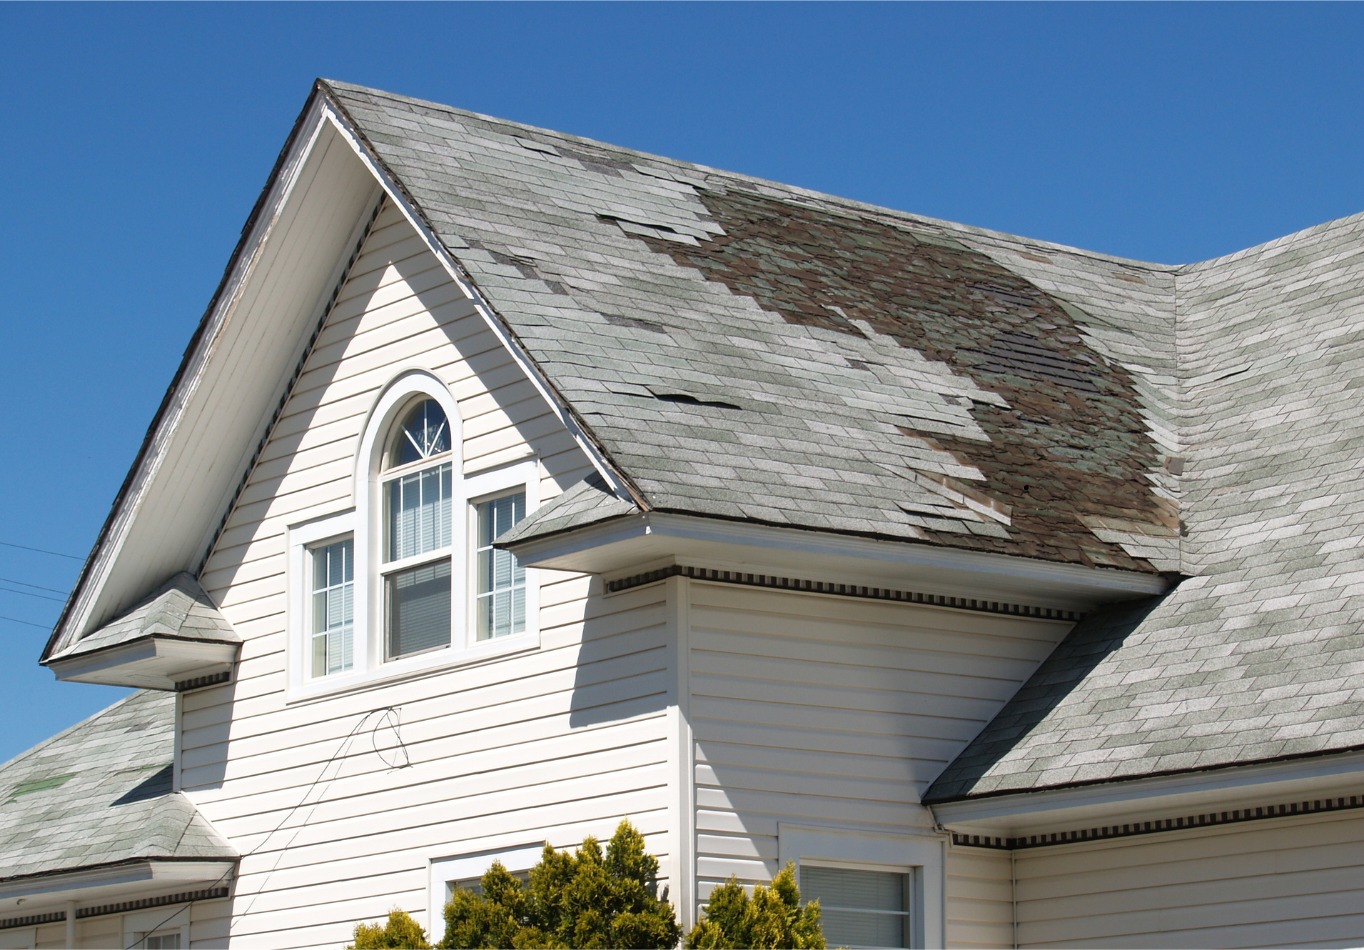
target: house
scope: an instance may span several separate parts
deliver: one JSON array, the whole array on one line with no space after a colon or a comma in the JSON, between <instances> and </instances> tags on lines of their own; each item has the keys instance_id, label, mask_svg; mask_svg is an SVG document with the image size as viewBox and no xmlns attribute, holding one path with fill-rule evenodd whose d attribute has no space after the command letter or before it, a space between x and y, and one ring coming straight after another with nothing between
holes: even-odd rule
<instances>
[{"instance_id":1,"label":"house","mask_svg":"<svg viewBox=\"0 0 1364 950\"><path fill-rule=\"evenodd\" d=\"M1364 585L1356 547L1364 531L1364 420L1355 403L1364 368L1364 217L1347 218L1215 261L1179 267L1145 264L890 211L336 82L319 81L294 128L42 658L60 679L137 686L143 690L0 768L0 947L336 947L396 904L436 930L447 890L498 861L523 872L545 842L568 848L629 818L645 833L684 926L728 877L759 883L793 860L834 944L887 946L1343 946L1364 943Z\"/></svg>"}]
</instances>

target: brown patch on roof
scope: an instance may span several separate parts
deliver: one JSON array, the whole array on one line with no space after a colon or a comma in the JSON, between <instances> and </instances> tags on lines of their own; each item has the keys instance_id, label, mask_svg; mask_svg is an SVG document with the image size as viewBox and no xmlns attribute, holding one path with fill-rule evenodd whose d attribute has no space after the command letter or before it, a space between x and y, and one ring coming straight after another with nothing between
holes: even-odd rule
<instances>
[{"instance_id":1,"label":"brown patch on roof","mask_svg":"<svg viewBox=\"0 0 1364 950\"><path fill-rule=\"evenodd\" d=\"M1178 514L1153 492L1148 475L1161 465L1131 375L1086 345L1081 329L1057 300L983 254L934 235L919 235L874 217L853 218L752 193L701 191L700 196L724 232L691 247L640 235L653 248L792 322L861 336L860 321L1005 398L1008 408L974 402L970 413L990 438L989 443L932 432L931 439L985 475L984 492L1011 513L1007 539L928 531L936 543L1083 564L1155 571L1151 564L1097 538L1081 519L1099 516L1144 523L1173 536ZM926 438L931 434L903 427L906 436Z\"/></svg>"}]
</instances>

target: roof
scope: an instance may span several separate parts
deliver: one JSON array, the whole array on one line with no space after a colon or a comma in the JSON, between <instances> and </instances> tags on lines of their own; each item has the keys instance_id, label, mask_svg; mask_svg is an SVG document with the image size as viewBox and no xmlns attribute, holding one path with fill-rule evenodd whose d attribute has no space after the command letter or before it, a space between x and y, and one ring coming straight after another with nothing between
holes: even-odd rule
<instances>
[{"instance_id":1,"label":"roof","mask_svg":"<svg viewBox=\"0 0 1364 950\"><path fill-rule=\"evenodd\" d=\"M187 797L170 789L175 695L141 690L0 766L0 853L5 855L0 881L147 859L170 860L237 859L237 852L203 820Z\"/></svg>"},{"instance_id":2,"label":"roof","mask_svg":"<svg viewBox=\"0 0 1364 950\"><path fill-rule=\"evenodd\" d=\"M51 657L49 661L72 658L152 636L220 643L240 644L241 638L192 575L183 572L174 576L134 608L114 621L92 632Z\"/></svg>"},{"instance_id":3,"label":"roof","mask_svg":"<svg viewBox=\"0 0 1364 950\"><path fill-rule=\"evenodd\" d=\"M1364 383L1364 301L1357 292L1364 269L1364 216L1357 215L1226 258L1180 272L1188 456L1184 480L1185 559L1192 576L1164 597L1092 616L1077 628L925 795L932 800L972 797L1264 761L1364 747L1364 573L1358 553L1364 533L1364 421L1354 392Z\"/></svg>"},{"instance_id":4,"label":"roof","mask_svg":"<svg viewBox=\"0 0 1364 950\"><path fill-rule=\"evenodd\" d=\"M1364 532L1364 498L1356 488L1364 431L1351 389L1364 384L1364 312L1356 290L1364 267L1359 215L1224 258L1179 268L1142 264L881 209L343 84L324 83L367 144L632 484L645 508L883 537L1083 564L1194 575L1161 600L1099 614L1080 626L928 793L939 799L1253 762L1364 745L1364 604L1353 550ZM501 543L599 521L611 510L600 494L584 488Z\"/></svg>"},{"instance_id":5,"label":"roof","mask_svg":"<svg viewBox=\"0 0 1364 950\"><path fill-rule=\"evenodd\" d=\"M881 209L336 82L324 84L361 136L650 509L905 540L1147 572L1178 567L1176 481L1166 471L1175 372L1170 269L1085 254Z\"/></svg>"}]
</instances>

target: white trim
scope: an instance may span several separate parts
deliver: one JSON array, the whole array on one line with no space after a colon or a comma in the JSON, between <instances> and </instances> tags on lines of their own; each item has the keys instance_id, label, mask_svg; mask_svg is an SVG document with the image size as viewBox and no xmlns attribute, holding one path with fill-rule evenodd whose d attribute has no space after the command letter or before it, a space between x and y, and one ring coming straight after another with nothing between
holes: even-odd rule
<instances>
[{"instance_id":1,"label":"white trim","mask_svg":"<svg viewBox=\"0 0 1364 950\"><path fill-rule=\"evenodd\" d=\"M199 883L207 885L225 880L236 865L236 861L220 860L186 861L150 859L116 867L66 872L0 884L0 900L43 898L32 902L36 913L39 906L66 899L65 895L80 892L90 892L79 897L83 903L114 903L123 898L118 895L133 885L148 885L159 886L165 883ZM103 894L98 891L116 887L121 889L116 892Z\"/></svg>"},{"instance_id":2,"label":"white trim","mask_svg":"<svg viewBox=\"0 0 1364 950\"><path fill-rule=\"evenodd\" d=\"M83 630L139 509L143 495L160 468L178 425L214 350L217 339L237 303L269 237L291 195L320 135L328 109L324 97L319 96L300 125L302 132L284 163L238 256L198 340L197 349L186 361L179 385L147 447L147 451L130 484L119 510L113 514L104 542L92 555L88 571L51 651L56 654L69 645L76 631Z\"/></svg>"},{"instance_id":3,"label":"white trim","mask_svg":"<svg viewBox=\"0 0 1364 950\"><path fill-rule=\"evenodd\" d=\"M618 495L633 498L634 493L573 416L566 401L562 399L544 374L503 322L472 280L408 199L407 194L376 160L349 121L328 98L323 105L324 113L380 183L386 192L465 296L474 302L480 316L503 345L597 470Z\"/></svg>"},{"instance_id":4,"label":"white trim","mask_svg":"<svg viewBox=\"0 0 1364 950\"><path fill-rule=\"evenodd\" d=\"M896 835L809 826L780 822L778 828L780 863L783 867L789 862L822 866L895 871L912 874L912 943L914 947L940 947L945 945L946 894L945 885L945 839L941 836Z\"/></svg>"},{"instance_id":5,"label":"white trim","mask_svg":"<svg viewBox=\"0 0 1364 950\"><path fill-rule=\"evenodd\" d=\"M439 942L443 933L443 909L448 899L446 888L450 882L480 877L497 861L501 861L506 869L513 874L528 871L540 862L545 844L541 842L457 856L428 859L428 940L433 943Z\"/></svg>"},{"instance_id":6,"label":"white trim","mask_svg":"<svg viewBox=\"0 0 1364 950\"><path fill-rule=\"evenodd\" d=\"M1364 751L1220 769L1185 774L1110 782L1087 786L1028 792L929 805L937 821L951 830L1008 837L1085 827L1095 822L1110 824L1125 816L1154 820L1170 814L1190 814L1197 810L1214 811L1244 803L1265 804L1331 796L1339 789L1355 795L1364 776Z\"/></svg>"},{"instance_id":7,"label":"white trim","mask_svg":"<svg viewBox=\"0 0 1364 950\"><path fill-rule=\"evenodd\" d=\"M696 849L695 741L690 719L690 580L683 577L673 577L665 580L667 639L672 649L670 660L672 676L668 713L669 783L669 824L676 836L670 860L671 901L677 910L679 925L686 934L697 920Z\"/></svg>"},{"instance_id":8,"label":"white trim","mask_svg":"<svg viewBox=\"0 0 1364 950\"><path fill-rule=\"evenodd\" d=\"M443 382L428 370L412 369L400 373L385 387L369 413L354 463L354 508L289 527L289 652L286 702L292 703L396 682L453 667L492 660L540 647L540 572L528 567L526 581L526 632L479 642L473 622L473 582L470 552L474 523L471 514L471 501L512 490L525 490L527 515L540 504L540 464L534 457L467 475L462 475L462 426L458 404ZM402 411L420 397L435 398L447 415L452 449L451 547L445 552L431 552L409 560L414 564L448 556L451 563L451 641L449 646L385 661L381 587L384 574L401 568L406 560L382 564L382 452ZM349 672L314 678L308 674L307 595L310 588L305 549L322 541L350 534L354 537L355 570L353 664Z\"/></svg>"},{"instance_id":9,"label":"white trim","mask_svg":"<svg viewBox=\"0 0 1364 950\"><path fill-rule=\"evenodd\" d=\"M148 937L178 931L180 935L180 947L186 950L190 947L190 904L181 904L178 911L166 906L122 914L122 946L141 948L145 945L141 942Z\"/></svg>"},{"instance_id":10,"label":"white trim","mask_svg":"<svg viewBox=\"0 0 1364 950\"><path fill-rule=\"evenodd\" d=\"M802 529L777 527L673 513L647 512L620 517L574 531L512 545L524 563L555 569L610 575L632 573L645 563L675 563L714 568L793 576L807 576L812 562L820 565L819 580L867 585L891 585L961 596L1079 609L1115 599L1163 594L1170 583L1159 575L1050 562L1031 558L960 550L919 543L873 539Z\"/></svg>"}]
</instances>

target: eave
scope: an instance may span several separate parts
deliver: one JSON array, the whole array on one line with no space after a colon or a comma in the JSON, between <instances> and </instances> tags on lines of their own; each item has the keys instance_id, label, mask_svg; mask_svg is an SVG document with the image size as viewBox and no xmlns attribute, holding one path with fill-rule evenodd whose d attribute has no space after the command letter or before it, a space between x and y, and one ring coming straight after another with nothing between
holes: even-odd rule
<instances>
[{"instance_id":1,"label":"eave","mask_svg":"<svg viewBox=\"0 0 1364 950\"><path fill-rule=\"evenodd\" d=\"M47 908L60 907L70 900L85 904L122 901L172 890L194 890L229 883L237 864L235 859L209 860L201 859L136 858L114 863L0 880L0 914L9 916L19 912L38 913Z\"/></svg>"},{"instance_id":2,"label":"eave","mask_svg":"<svg viewBox=\"0 0 1364 950\"><path fill-rule=\"evenodd\" d=\"M650 511L608 520L573 530L506 545L528 566L603 575L608 579L674 564L752 573L777 574L842 583L906 588L968 598L1043 605L1080 612L1106 602L1156 595L1169 589L1173 581L1163 576L932 546L664 512Z\"/></svg>"},{"instance_id":3,"label":"eave","mask_svg":"<svg viewBox=\"0 0 1364 950\"><path fill-rule=\"evenodd\" d=\"M1360 794L1364 781L1364 749L1345 752L1071 787L1018 792L928 804L938 823L948 831L1008 839L1141 821L1145 822L1246 808L1269 808Z\"/></svg>"},{"instance_id":4,"label":"eave","mask_svg":"<svg viewBox=\"0 0 1364 950\"><path fill-rule=\"evenodd\" d=\"M182 690L210 682L224 682L230 677L241 647L240 643L214 642L161 635L151 635L90 652L49 660L47 664L59 680L162 690Z\"/></svg>"}]
</instances>

